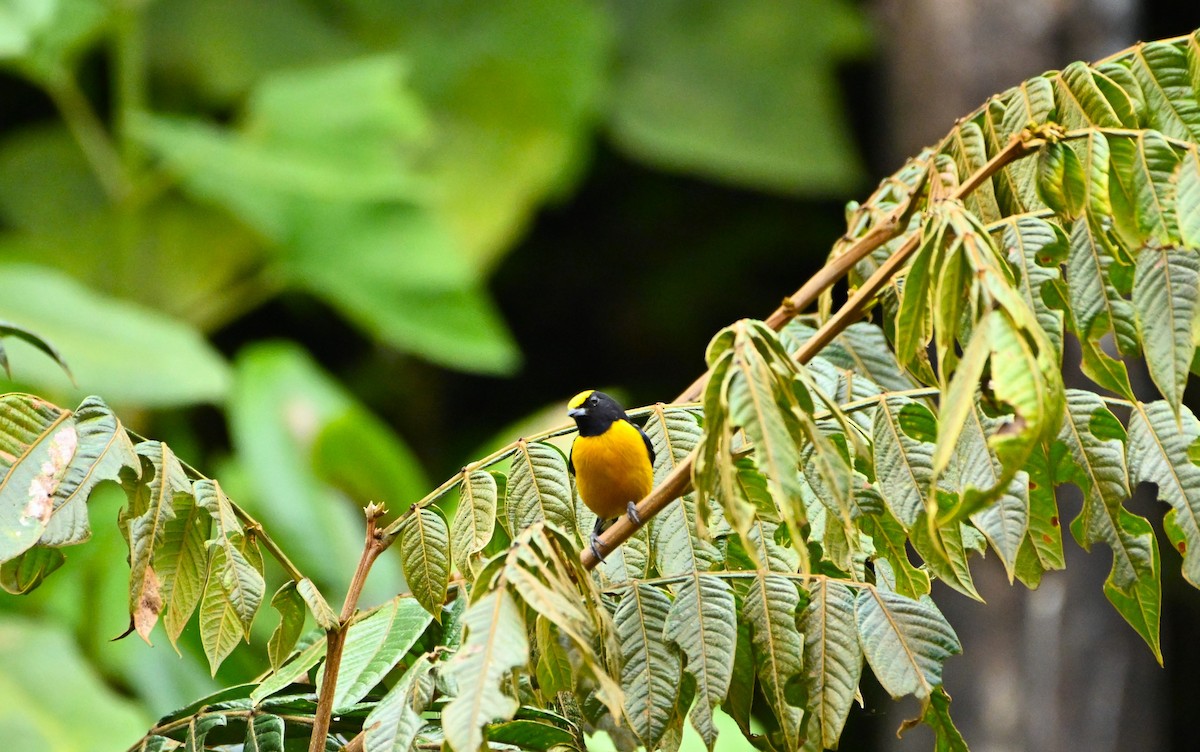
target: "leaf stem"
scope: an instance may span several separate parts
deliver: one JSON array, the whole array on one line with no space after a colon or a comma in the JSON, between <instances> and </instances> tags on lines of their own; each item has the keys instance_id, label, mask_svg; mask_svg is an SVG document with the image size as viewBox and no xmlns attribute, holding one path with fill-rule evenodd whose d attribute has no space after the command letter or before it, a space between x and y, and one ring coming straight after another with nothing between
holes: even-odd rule
<instances>
[{"instance_id":1,"label":"leaf stem","mask_svg":"<svg viewBox=\"0 0 1200 752\"><path fill-rule=\"evenodd\" d=\"M340 664L348 630L357 609L357 604L367 577L375 561L391 544L395 536L377 527L378 520L387 512L381 505L369 504L365 509L367 526L363 551L344 601L337 626L326 631L326 653L323 679L319 692L312 733L308 752L323 752L332 716L333 705Z\"/></svg>"},{"instance_id":2,"label":"leaf stem","mask_svg":"<svg viewBox=\"0 0 1200 752\"><path fill-rule=\"evenodd\" d=\"M104 125L74 79L70 74L63 74L47 82L46 91L55 105L109 200L119 204L129 195L131 186L120 156Z\"/></svg>"}]
</instances>

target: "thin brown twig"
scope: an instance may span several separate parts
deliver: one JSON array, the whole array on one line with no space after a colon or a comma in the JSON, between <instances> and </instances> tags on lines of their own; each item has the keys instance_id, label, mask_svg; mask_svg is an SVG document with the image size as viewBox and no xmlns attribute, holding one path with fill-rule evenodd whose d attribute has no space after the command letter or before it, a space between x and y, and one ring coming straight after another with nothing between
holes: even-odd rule
<instances>
[{"instance_id":1,"label":"thin brown twig","mask_svg":"<svg viewBox=\"0 0 1200 752\"><path fill-rule=\"evenodd\" d=\"M799 363L805 364L860 315L866 306L886 283L896 274L919 245L920 236L916 233L901 245L851 297L793 356ZM954 190L948 198L960 200L973 191L1006 165L1035 151L1045 142L1030 130L1016 135L984 165ZM651 493L636 505L637 514L643 524L673 501L691 490L691 474L697 453L695 449ZM603 551L612 551L635 533L638 528L627 516L622 516L601 535L597 544ZM582 564L590 571L601 561L588 548L581 555ZM891 238L877 236L875 247L865 246L854 249L863 256ZM837 279L818 273L827 288ZM782 327L790 317L772 315ZM695 399L690 387L683 395ZM707 374L696 382L703 383ZM814 301L821 290L812 295ZM799 312L792 309L791 316ZM806 283L801 291L810 286Z\"/></svg>"},{"instance_id":2,"label":"thin brown twig","mask_svg":"<svg viewBox=\"0 0 1200 752\"><path fill-rule=\"evenodd\" d=\"M367 526L364 548L344 601L337 625L326 632L326 653L323 679L319 692L312 733L308 752L323 752L332 716L333 704L340 664L348 630L357 609L357 604L367 577L374 563L381 553L387 549L395 537L377 528L377 522L387 512L383 507L372 503L365 508Z\"/></svg>"}]
</instances>

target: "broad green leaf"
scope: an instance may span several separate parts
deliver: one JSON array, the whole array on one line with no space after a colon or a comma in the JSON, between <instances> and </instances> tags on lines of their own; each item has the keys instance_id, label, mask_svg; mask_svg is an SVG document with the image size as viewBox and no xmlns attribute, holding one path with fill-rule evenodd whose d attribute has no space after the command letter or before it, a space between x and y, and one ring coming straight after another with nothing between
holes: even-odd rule
<instances>
[{"instance_id":1,"label":"broad green leaf","mask_svg":"<svg viewBox=\"0 0 1200 752\"><path fill-rule=\"evenodd\" d=\"M1132 297L1139 333L1149 372L1159 390L1176 413L1180 412L1184 391L1200 333L1200 308L1197 304L1200 297L1200 259L1194 249L1161 248L1146 248L1138 254Z\"/></svg>"},{"instance_id":2,"label":"broad green leaf","mask_svg":"<svg viewBox=\"0 0 1200 752\"><path fill-rule=\"evenodd\" d=\"M961 180L983 169L989 158L984 133L977 122L969 120L957 125L949 135L949 153L954 159ZM965 197L965 203L968 209L984 222L989 223L999 220L1001 215L994 193L991 181L984 181L977 189Z\"/></svg>"},{"instance_id":3,"label":"broad green leaf","mask_svg":"<svg viewBox=\"0 0 1200 752\"><path fill-rule=\"evenodd\" d=\"M780 726L780 737L788 749L797 749L802 741L802 723L805 708L788 701L789 684L804 678L804 638L797 629L797 613L800 603L796 585L791 579L777 575L768 575L760 572L744 596L740 615L752 625L758 677L765 696Z\"/></svg>"},{"instance_id":4,"label":"broad green leaf","mask_svg":"<svg viewBox=\"0 0 1200 752\"><path fill-rule=\"evenodd\" d=\"M69 378L73 378L66 362L56 348L34 332L11 322L0 321L0 366L11 381L12 376L7 356L2 343L3 337L14 337L27 343L54 360Z\"/></svg>"},{"instance_id":5,"label":"broad green leaf","mask_svg":"<svg viewBox=\"0 0 1200 752\"><path fill-rule=\"evenodd\" d=\"M190 494L176 494L173 506L174 516L166 521L161 545L154 553L153 566L160 579L164 628L171 642L175 644L199 602L203 591L209 558L206 547L212 525L210 516L202 504Z\"/></svg>"},{"instance_id":6,"label":"broad green leaf","mask_svg":"<svg viewBox=\"0 0 1200 752\"><path fill-rule=\"evenodd\" d=\"M1175 188L1172 178L1181 159L1158 131L1138 131L1136 138L1109 138L1111 154L1110 177L1110 192L1113 204L1113 230L1126 248L1135 253L1146 247L1160 247L1174 244L1178 236L1178 227L1175 215Z\"/></svg>"},{"instance_id":7,"label":"broad green leaf","mask_svg":"<svg viewBox=\"0 0 1200 752\"><path fill-rule=\"evenodd\" d=\"M968 560L970 547L964 539L964 532L969 527L964 523L952 522L935 526L923 510L910 532L912 547L924 561L929 572L955 590L975 600L983 601L973 583Z\"/></svg>"},{"instance_id":8,"label":"broad green leaf","mask_svg":"<svg viewBox=\"0 0 1200 752\"><path fill-rule=\"evenodd\" d=\"M42 546L34 546L16 557L4 562L0 567L0 588L13 595L24 595L35 589L51 574L64 564L66 557L59 549Z\"/></svg>"},{"instance_id":9,"label":"broad green leaf","mask_svg":"<svg viewBox=\"0 0 1200 752\"><path fill-rule=\"evenodd\" d=\"M281 717L269 714L255 715L246 725L246 736L243 745L243 752L284 752L285 724Z\"/></svg>"},{"instance_id":10,"label":"broad green leaf","mask_svg":"<svg viewBox=\"0 0 1200 752\"><path fill-rule=\"evenodd\" d=\"M400 529L398 544L406 582L415 599L438 621L445 601L451 566L451 547L448 527L440 511L432 507L423 507L412 512Z\"/></svg>"},{"instance_id":11,"label":"broad green leaf","mask_svg":"<svg viewBox=\"0 0 1200 752\"><path fill-rule=\"evenodd\" d=\"M1121 615L1144 639L1161 666L1163 662L1159 639L1161 604L1160 558L1158 544L1151 526L1145 519L1122 511L1122 525L1130 536L1148 540L1152 558L1146 572L1140 574L1136 582L1131 586L1123 588L1116 586L1114 570L1104 583L1105 595ZM1173 510L1167 514L1175 514Z\"/></svg>"},{"instance_id":12,"label":"broad green leaf","mask_svg":"<svg viewBox=\"0 0 1200 752\"><path fill-rule=\"evenodd\" d=\"M499 719L511 719L519 705L518 700L505 693L509 672L524 667L529 658L529 645L524 620L516 602L505 586L482 596L469 606L464 617L467 629L467 637L462 649L447 663L446 670L457 685L457 695L442 710L442 722L446 740L452 749L462 752L478 749L483 742L483 726Z\"/></svg>"},{"instance_id":13,"label":"broad green leaf","mask_svg":"<svg viewBox=\"0 0 1200 752\"><path fill-rule=\"evenodd\" d=\"M725 699L730 684L736 638L736 606L733 594L725 581L717 577L696 574L676 586L675 599L667 615L663 636L678 645L686 659L685 670L696 680L697 700L690 715L692 723L711 752L716 741L717 730L713 723L713 709Z\"/></svg>"},{"instance_id":14,"label":"broad green leaf","mask_svg":"<svg viewBox=\"0 0 1200 752\"><path fill-rule=\"evenodd\" d=\"M213 675L224 660L243 638L249 640L249 627L260 604L265 586L262 573L264 562L252 535L238 535L226 545L211 545L208 567L208 577L199 607L199 624L202 643Z\"/></svg>"},{"instance_id":15,"label":"broad green leaf","mask_svg":"<svg viewBox=\"0 0 1200 752\"><path fill-rule=\"evenodd\" d=\"M1148 120L1144 127L1152 127L1170 137L1193 142L1200 141L1200 105L1189 72L1189 63L1186 53L1175 44L1167 42L1151 42L1135 46L1129 52L1131 68L1146 99Z\"/></svg>"},{"instance_id":16,"label":"broad green leaf","mask_svg":"<svg viewBox=\"0 0 1200 752\"><path fill-rule=\"evenodd\" d=\"M1123 505L1130 495L1130 480L1126 468L1127 451L1123 441L1125 430L1096 394L1074 389L1067 392L1067 409L1059 439L1067 447L1075 468L1072 480L1084 493L1084 506L1071 528L1085 550L1094 542L1102 541L1112 549L1113 563L1109 579L1119 590L1128 591L1136 582L1153 574L1154 536L1144 534L1145 521L1126 511Z\"/></svg>"},{"instance_id":17,"label":"broad green leaf","mask_svg":"<svg viewBox=\"0 0 1200 752\"><path fill-rule=\"evenodd\" d=\"M488 740L497 744L519 745L521 749L536 752L551 752L576 743L577 737L575 733L555 723L544 720L527 719L523 718L492 725L488 731Z\"/></svg>"},{"instance_id":18,"label":"broad green leaf","mask_svg":"<svg viewBox=\"0 0 1200 752\"><path fill-rule=\"evenodd\" d=\"M614 615L614 620L623 658L621 684L625 691L625 709L635 734L646 749L654 749L661 741L679 693L681 665L680 656L667 642L664 631L672 601L659 588L638 584L625 591Z\"/></svg>"},{"instance_id":19,"label":"broad green leaf","mask_svg":"<svg viewBox=\"0 0 1200 752\"><path fill-rule=\"evenodd\" d=\"M712 543L697 533L697 495L691 492L672 502L654 517L649 536L654 557L654 565L662 575L668 575L707 570L720 559L720 553ZM703 434L694 417L687 413L655 411L648 421L645 429L655 449L655 483L659 483L694 451Z\"/></svg>"},{"instance_id":20,"label":"broad green leaf","mask_svg":"<svg viewBox=\"0 0 1200 752\"><path fill-rule=\"evenodd\" d=\"M938 752L968 752L967 743L952 721L949 712L950 698L943 687L938 686L924 704L922 715L920 721L931 728L935 736L934 749Z\"/></svg>"},{"instance_id":21,"label":"broad green leaf","mask_svg":"<svg viewBox=\"0 0 1200 752\"><path fill-rule=\"evenodd\" d=\"M514 534L541 519L571 535L577 535L574 508L566 458L556 447L543 442L526 443L520 440L514 455L508 480L506 501L509 522Z\"/></svg>"},{"instance_id":22,"label":"broad green leaf","mask_svg":"<svg viewBox=\"0 0 1200 752\"><path fill-rule=\"evenodd\" d=\"M611 124L617 144L636 157L668 168L710 176L739 184L793 192L823 191L852 185L858 173L834 100L831 61L861 52L866 37L862 20L852 5L832 0L810 3L801 17L772 3L757 1L741 3L702 2L613 3L618 24L619 64L614 85ZM795 122L809 123L802 136L789 125Z\"/></svg>"},{"instance_id":23,"label":"broad green leaf","mask_svg":"<svg viewBox=\"0 0 1200 752\"><path fill-rule=\"evenodd\" d=\"M875 410L872 431L873 462L880 493L892 514L907 529L911 529L925 505L933 478L932 463L934 444L912 436L901 421L901 410L908 412L908 423L918 419L922 425L912 430L936 437L936 420L932 413L923 405L903 396L880 398L880 406Z\"/></svg>"},{"instance_id":24,"label":"broad green leaf","mask_svg":"<svg viewBox=\"0 0 1200 752\"><path fill-rule=\"evenodd\" d=\"M140 463L128 436L118 420L104 403L97 397L89 397L75 410L74 421L78 436L78 442L74 456L55 492L55 510L39 541L42 545L61 546L84 542L91 533L85 504L96 485L105 480L118 480L122 468L140 470Z\"/></svg>"},{"instance_id":25,"label":"broad green leaf","mask_svg":"<svg viewBox=\"0 0 1200 752\"><path fill-rule=\"evenodd\" d=\"M1081 62L1073 62L1061 71L1054 79L1055 101L1057 108L1057 120L1069 130L1093 125L1116 128L1137 126L1133 106L1126 96L1123 100L1114 94L1120 90L1103 74ZM1111 93L1115 99L1108 98Z\"/></svg>"},{"instance_id":26,"label":"broad green leaf","mask_svg":"<svg viewBox=\"0 0 1200 752\"><path fill-rule=\"evenodd\" d=\"M397 597L364 618L351 624L348 631L334 697L334 713L347 712L350 707L359 702L405 655L424 632L432 618L414 598ZM324 680L324 671L318 683Z\"/></svg>"},{"instance_id":27,"label":"broad green leaf","mask_svg":"<svg viewBox=\"0 0 1200 752\"><path fill-rule=\"evenodd\" d=\"M1176 196L1176 214L1179 227L1180 237L1184 245L1195 250L1200 249L1200 153L1191 149L1183 158L1179 169Z\"/></svg>"},{"instance_id":28,"label":"broad green leaf","mask_svg":"<svg viewBox=\"0 0 1200 752\"><path fill-rule=\"evenodd\" d=\"M17 380L60 393L71 393L81 389L102 395L112 403L154 407L165 407L217 401L225 397L229 384L229 369L222 357L192 327L144 307L93 292L60 273L34 265L7 264L0 268L0 318L18 322L52 342L70 363L78 388L62 373L47 369L27 354L33 347L18 341L8 348Z\"/></svg>"},{"instance_id":29,"label":"broad green leaf","mask_svg":"<svg viewBox=\"0 0 1200 752\"><path fill-rule=\"evenodd\" d=\"M498 496L498 488L495 477L487 470L474 470L466 473L459 487L460 497L451 529L451 549L456 566L466 577L474 574L477 557L491 539L496 519Z\"/></svg>"},{"instance_id":30,"label":"broad green leaf","mask_svg":"<svg viewBox=\"0 0 1200 752\"><path fill-rule=\"evenodd\" d=\"M1063 314L1049 305L1043 295L1043 286L1059 287L1062 283L1060 265L1069 255L1069 242L1059 226L1037 218L1025 216L1006 221L1003 225L1000 242L1011 267L1017 271L1022 296L1058 354L1062 351Z\"/></svg>"},{"instance_id":31,"label":"broad green leaf","mask_svg":"<svg viewBox=\"0 0 1200 752\"><path fill-rule=\"evenodd\" d=\"M1026 466L1029 478L1028 490L1029 498L1029 522L1026 536L1018 553L1014 574L1023 584L1032 589L1037 587L1044 572L1063 569L1065 561L1062 545L1062 530L1055 493L1055 485L1058 474L1057 466L1064 460L1065 448L1056 442L1049 448L1035 448Z\"/></svg>"},{"instance_id":32,"label":"broad green leaf","mask_svg":"<svg viewBox=\"0 0 1200 752\"><path fill-rule=\"evenodd\" d=\"M216 533L207 544L211 550L221 549L224 555L210 557L208 567L209 583L216 577L227 595L228 605L242 624L246 639L250 639L250 627L265 594L262 560L252 531L244 531L232 509L232 504L217 482L203 478L194 485L196 505L205 508L216 523ZM247 554L252 548L253 554Z\"/></svg>"},{"instance_id":33,"label":"broad green leaf","mask_svg":"<svg viewBox=\"0 0 1200 752\"><path fill-rule=\"evenodd\" d=\"M135 447L142 460L142 478L128 491L129 504L121 514L121 524L130 546L130 580L129 603L132 625L141 637L149 644L149 635L163 607L163 584L156 568L160 557L171 552L159 550L165 547L168 523L176 517L175 508L177 496L183 506L191 506L192 485L179 461L165 443L146 441Z\"/></svg>"},{"instance_id":34,"label":"broad green leaf","mask_svg":"<svg viewBox=\"0 0 1200 752\"><path fill-rule=\"evenodd\" d=\"M249 699L256 705L261 704L264 699L279 692L295 682L300 681L307 683L309 671L323 659L327 650L327 642L322 636L287 662L268 675L249 695Z\"/></svg>"},{"instance_id":35,"label":"broad green leaf","mask_svg":"<svg viewBox=\"0 0 1200 752\"><path fill-rule=\"evenodd\" d=\"M365 731L364 752L409 752L418 734L425 722L421 715L427 700L422 690L434 665L427 656L422 656L411 664L400 679L377 704L363 723Z\"/></svg>"},{"instance_id":36,"label":"broad green leaf","mask_svg":"<svg viewBox=\"0 0 1200 752\"><path fill-rule=\"evenodd\" d=\"M1009 95L989 106L984 126L990 151L994 153L1005 146L1010 140L1031 124L1041 124L1058 118L1055 102L1059 81L1043 77L1035 77L1014 88ZM995 175L992 182L999 206L1004 214L1019 214L1040 207L1036 186L1036 160L1025 159L1006 166Z\"/></svg>"},{"instance_id":37,"label":"broad green leaf","mask_svg":"<svg viewBox=\"0 0 1200 752\"><path fill-rule=\"evenodd\" d=\"M864 513L858 520L859 528L870 537L876 555L886 560L891 567L896 577L895 591L901 594L914 598L930 593L930 574L923 568L914 567L908 557L908 535L902 525L881 502L875 505L865 501L860 506Z\"/></svg>"},{"instance_id":38,"label":"broad green leaf","mask_svg":"<svg viewBox=\"0 0 1200 752\"><path fill-rule=\"evenodd\" d=\"M305 603L298 591L295 581L289 580L275 592L271 600L271 605L280 615L280 622L269 638L267 649L272 669L277 669L287 660L303 631L305 620Z\"/></svg>"},{"instance_id":39,"label":"broad green leaf","mask_svg":"<svg viewBox=\"0 0 1200 752\"><path fill-rule=\"evenodd\" d=\"M910 693L923 701L940 685L944 661L951 655L961 652L961 645L954 631L927 596L917 601L897 594L872 588L862 588L855 599L856 624L863 652L874 673L886 691L896 699Z\"/></svg>"},{"instance_id":40,"label":"broad green leaf","mask_svg":"<svg viewBox=\"0 0 1200 752\"><path fill-rule=\"evenodd\" d=\"M313 615L317 623L323 630L328 631L336 628L339 624L339 618L322 594L311 580L306 578L297 583L297 591Z\"/></svg>"},{"instance_id":41,"label":"broad green leaf","mask_svg":"<svg viewBox=\"0 0 1200 752\"><path fill-rule=\"evenodd\" d=\"M820 577L809 586L809 602L801 614L798 627L805 637L804 660L809 707L812 711L820 742L826 747L834 747L839 739L855 696L862 673L863 655L855 625L855 596L852 590L834 580Z\"/></svg>"},{"instance_id":42,"label":"broad green leaf","mask_svg":"<svg viewBox=\"0 0 1200 752\"><path fill-rule=\"evenodd\" d=\"M1070 239L1070 250L1066 266L1068 301L1083 353L1082 368L1085 374L1099 385L1123 395L1131 395L1132 391L1125 366L1102 348L1101 340L1109 337L1118 354L1137 352L1137 336L1134 310L1131 303L1114 287L1114 279L1123 272L1116 250L1106 234L1098 229L1091 219L1080 219L1073 224Z\"/></svg>"},{"instance_id":43,"label":"broad green leaf","mask_svg":"<svg viewBox=\"0 0 1200 752\"><path fill-rule=\"evenodd\" d=\"M913 388L915 384L899 365L881 329L873 323L857 322L847 327L831 343L821 350L820 355L838 367L867 377L882 388L890 390L904 390ZM793 320L779 334L789 353L793 353L817 331L812 326L800 320Z\"/></svg>"},{"instance_id":44,"label":"broad green leaf","mask_svg":"<svg viewBox=\"0 0 1200 752\"><path fill-rule=\"evenodd\" d=\"M215 728L226 726L228 722L227 717L219 713L199 714L189 719L186 728L184 752L204 752L207 748L206 741L208 733Z\"/></svg>"},{"instance_id":45,"label":"broad green leaf","mask_svg":"<svg viewBox=\"0 0 1200 752\"><path fill-rule=\"evenodd\" d=\"M5 473L0 481L0 561L8 561L18 556L37 542L51 521L59 489L66 479L79 445L79 432L70 412L38 398L20 394L8 394L0 397L0 468Z\"/></svg>"},{"instance_id":46,"label":"broad green leaf","mask_svg":"<svg viewBox=\"0 0 1200 752\"><path fill-rule=\"evenodd\" d=\"M1176 525L1184 536L1179 546L1183 554L1183 576L1194 586L1200 587L1200 468L1189 459L1188 448L1200 433L1200 422L1185 405L1177 417L1165 401L1147 403L1135 403L1129 419L1129 433L1126 455L1132 483L1151 482L1157 485L1159 499L1171 505Z\"/></svg>"},{"instance_id":47,"label":"broad green leaf","mask_svg":"<svg viewBox=\"0 0 1200 752\"><path fill-rule=\"evenodd\" d=\"M1038 187L1039 195L1048 207L1064 219L1074 219L1080 217L1085 208L1087 196L1086 177L1082 162L1072 147L1066 143L1049 143L1038 152Z\"/></svg>"},{"instance_id":48,"label":"broad green leaf","mask_svg":"<svg viewBox=\"0 0 1200 752\"><path fill-rule=\"evenodd\" d=\"M571 692L575 687L571 659L567 652L566 645L561 641L552 621L542 614L538 614L536 625L536 641L538 657L534 672L538 685L538 689L544 698L555 697L560 692Z\"/></svg>"}]
</instances>

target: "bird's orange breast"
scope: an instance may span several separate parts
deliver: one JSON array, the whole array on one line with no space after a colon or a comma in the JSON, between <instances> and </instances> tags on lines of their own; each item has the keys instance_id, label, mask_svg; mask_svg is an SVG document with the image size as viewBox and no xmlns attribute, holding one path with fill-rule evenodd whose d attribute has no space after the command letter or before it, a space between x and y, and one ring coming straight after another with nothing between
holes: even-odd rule
<instances>
[{"instance_id":1,"label":"bird's orange breast","mask_svg":"<svg viewBox=\"0 0 1200 752\"><path fill-rule=\"evenodd\" d=\"M577 487L581 499L599 517L609 519L624 513L629 501L638 502L651 491L653 484L653 471L646 445L638 429L626 420L618 420L602 435L577 437L572 448L572 462L575 468Z\"/></svg>"}]
</instances>

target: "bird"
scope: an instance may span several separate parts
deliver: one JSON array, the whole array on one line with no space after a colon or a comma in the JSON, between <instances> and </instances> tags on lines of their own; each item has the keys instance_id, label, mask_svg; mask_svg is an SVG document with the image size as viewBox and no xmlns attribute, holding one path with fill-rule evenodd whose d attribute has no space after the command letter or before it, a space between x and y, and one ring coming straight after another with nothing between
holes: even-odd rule
<instances>
[{"instance_id":1,"label":"bird","mask_svg":"<svg viewBox=\"0 0 1200 752\"><path fill-rule=\"evenodd\" d=\"M602 559L599 537L606 524L624 512L635 525L640 526L641 522L636 510L636 502L645 497L653 488L655 451L649 438L643 430L631 421L620 404L607 394L594 390L585 390L569 400L567 413L576 423L578 434L572 444L568 464L569 470L575 476L579 497L598 517L590 539L590 549L598 560Z\"/></svg>"}]
</instances>

